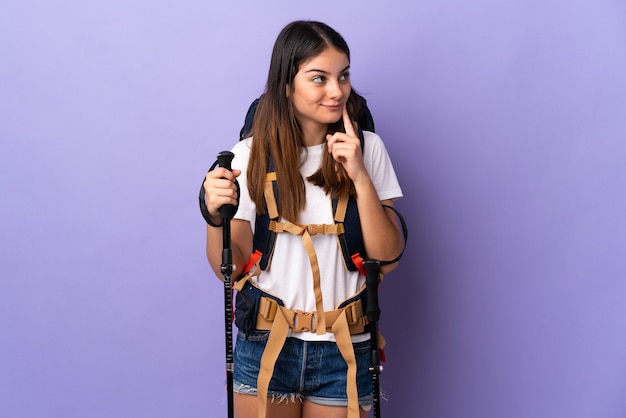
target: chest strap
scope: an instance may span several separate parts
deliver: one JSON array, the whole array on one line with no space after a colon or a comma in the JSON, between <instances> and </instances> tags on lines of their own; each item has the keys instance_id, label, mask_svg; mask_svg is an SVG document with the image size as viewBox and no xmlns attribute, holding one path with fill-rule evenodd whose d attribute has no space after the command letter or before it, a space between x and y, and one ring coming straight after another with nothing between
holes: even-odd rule
<instances>
[{"instance_id":1,"label":"chest strap","mask_svg":"<svg viewBox=\"0 0 626 418\"><path fill-rule=\"evenodd\" d=\"M290 232L299 235L299 230L290 231L291 225L295 225L306 230L311 236L320 234L331 235L338 235L344 233L345 229L343 224L307 224L305 225L285 223L278 222L272 219L269 224L269 230L277 233L284 232Z\"/></svg>"}]
</instances>

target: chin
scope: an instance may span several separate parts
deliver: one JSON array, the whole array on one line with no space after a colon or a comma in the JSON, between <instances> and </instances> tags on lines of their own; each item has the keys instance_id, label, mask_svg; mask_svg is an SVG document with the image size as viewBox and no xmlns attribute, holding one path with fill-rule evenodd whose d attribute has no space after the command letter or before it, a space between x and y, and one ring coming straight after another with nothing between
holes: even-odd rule
<instances>
[{"instance_id":1,"label":"chin","mask_svg":"<svg viewBox=\"0 0 626 418\"><path fill-rule=\"evenodd\" d=\"M341 111L336 113L334 112L328 115L327 117L323 118L325 121L325 123L332 124L339 122L342 118L342 113Z\"/></svg>"}]
</instances>

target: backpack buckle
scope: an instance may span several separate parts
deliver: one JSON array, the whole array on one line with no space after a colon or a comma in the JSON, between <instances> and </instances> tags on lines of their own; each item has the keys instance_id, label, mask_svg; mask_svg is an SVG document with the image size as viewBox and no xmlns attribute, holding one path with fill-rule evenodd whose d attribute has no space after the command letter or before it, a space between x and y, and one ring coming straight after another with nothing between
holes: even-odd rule
<instances>
[{"instance_id":1,"label":"backpack buckle","mask_svg":"<svg viewBox=\"0 0 626 418\"><path fill-rule=\"evenodd\" d=\"M293 325L292 332L316 332L315 319L315 312L304 312L300 310L294 310Z\"/></svg>"},{"instance_id":2,"label":"backpack buckle","mask_svg":"<svg viewBox=\"0 0 626 418\"><path fill-rule=\"evenodd\" d=\"M278 303L272 299L265 297L261 297L259 301L258 314L264 319L270 322L274 321L278 307Z\"/></svg>"},{"instance_id":3,"label":"backpack buckle","mask_svg":"<svg viewBox=\"0 0 626 418\"><path fill-rule=\"evenodd\" d=\"M354 325L361 321L363 317L363 310L360 301L354 301L344 307L346 318L349 325Z\"/></svg>"},{"instance_id":4,"label":"backpack buckle","mask_svg":"<svg viewBox=\"0 0 626 418\"><path fill-rule=\"evenodd\" d=\"M325 232L325 225L321 224L309 224L305 226L308 232L311 236L319 234L324 234Z\"/></svg>"}]
</instances>

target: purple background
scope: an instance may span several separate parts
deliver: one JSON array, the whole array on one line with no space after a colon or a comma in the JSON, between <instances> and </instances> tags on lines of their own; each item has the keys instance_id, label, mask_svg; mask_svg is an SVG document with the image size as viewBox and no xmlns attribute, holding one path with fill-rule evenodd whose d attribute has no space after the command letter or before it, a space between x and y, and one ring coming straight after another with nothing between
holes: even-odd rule
<instances>
[{"instance_id":1,"label":"purple background","mask_svg":"<svg viewBox=\"0 0 626 418\"><path fill-rule=\"evenodd\" d=\"M380 132L395 163L406 197L398 203L410 227L409 245L402 266L387 278L381 290L383 332L389 341L382 385L388 399L382 409L384 416L444 418L623 418L626 414L626 8L621 0L477 1L296 2L209 2L197 0L66 1L62 2L5 0L0 11L0 278L0 416L14 418L225 417L223 310L222 288L204 258L204 226L196 201L202 177L219 152L235 142L249 102L262 91L273 41L284 24L298 18L322 19L338 29L351 45L353 84L369 101Z\"/></svg>"}]
</instances>

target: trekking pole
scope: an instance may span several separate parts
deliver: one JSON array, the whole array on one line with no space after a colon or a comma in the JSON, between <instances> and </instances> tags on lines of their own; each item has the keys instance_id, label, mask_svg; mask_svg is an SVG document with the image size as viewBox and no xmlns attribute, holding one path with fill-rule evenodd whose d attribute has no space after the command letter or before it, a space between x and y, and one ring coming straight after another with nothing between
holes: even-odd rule
<instances>
[{"instance_id":1,"label":"trekking pole","mask_svg":"<svg viewBox=\"0 0 626 418\"><path fill-rule=\"evenodd\" d=\"M374 418L380 418L380 382L379 378L383 368L381 364L378 340L378 323L380 316L380 310L378 300L378 292L380 261L369 259L362 262L366 272L366 283L367 303L366 314L370 329L370 342L371 346L369 370L372 376L373 406Z\"/></svg>"},{"instance_id":2,"label":"trekking pole","mask_svg":"<svg viewBox=\"0 0 626 418\"><path fill-rule=\"evenodd\" d=\"M219 208L219 212L222 219L223 237L222 264L221 262L220 271L223 276L224 287L225 339L227 390L228 418L234 418L233 385L233 373L234 369L233 350L232 309L232 275L233 269L231 243L231 239L230 222L236 212L237 206L230 204L225 204ZM217 160L210 169L211 171L218 165L231 171L231 164L234 154L228 151L223 151L218 154ZM206 220L210 223L208 211L204 200L205 196L204 188L201 186L200 195L200 205L201 211Z\"/></svg>"}]
</instances>

